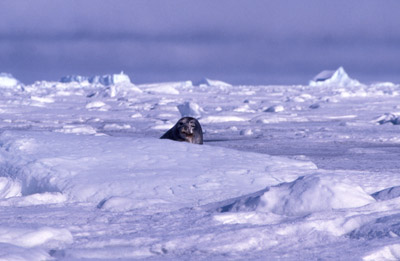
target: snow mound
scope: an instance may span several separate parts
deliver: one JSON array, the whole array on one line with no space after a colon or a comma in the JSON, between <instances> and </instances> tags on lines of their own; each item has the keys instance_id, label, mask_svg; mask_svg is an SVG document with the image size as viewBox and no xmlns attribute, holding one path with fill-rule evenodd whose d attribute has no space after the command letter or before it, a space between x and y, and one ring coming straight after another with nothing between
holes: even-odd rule
<instances>
[{"instance_id":1,"label":"snow mound","mask_svg":"<svg viewBox=\"0 0 400 261\"><path fill-rule=\"evenodd\" d=\"M17 246L5 243L0 243L0 260L3 261L11 261L9 260L18 261L22 261L43 260L51 260L53 259L46 249L36 248L29 248L29 251L27 251L27 248Z\"/></svg>"},{"instance_id":2,"label":"snow mound","mask_svg":"<svg viewBox=\"0 0 400 261\"><path fill-rule=\"evenodd\" d=\"M208 78L204 78L196 82L194 82L194 86L209 86L226 87L231 87L232 85L228 83L222 81L209 79Z\"/></svg>"},{"instance_id":3,"label":"snow mound","mask_svg":"<svg viewBox=\"0 0 400 261\"><path fill-rule=\"evenodd\" d=\"M4 132L0 137L1 150L0 155L4 160L0 164L0 168L6 170L9 176L21 182L21 194L25 197L33 194L54 193L45 195L43 201L52 201L47 197L55 197L53 202L64 201L58 192L65 196L66 202L89 202L96 205L100 204L102 209L111 210L133 208L139 208L149 212L154 211L159 212L194 206L234 197L268 186L291 180L316 168L313 163L254 153L241 152L233 150L208 146L196 146L192 144L156 139L134 139L121 137L68 135L61 133L18 133ZM20 149L21 139L29 149ZM28 142L34 143L28 147Z\"/></svg>"},{"instance_id":4,"label":"snow mound","mask_svg":"<svg viewBox=\"0 0 400 261\"><path fill-rule=\"evenodd\" d=\"M376 192L371 195L373 197L377 200L381 201L383 200L387 200L395 198L400 197L400 186L395 186L397 187L392 187Z\"/></svg>"},{"instance_id":5,"label":"snow mound","mask_svg":"<svg viewBox=\"0 0 400 261\"><path fill-rule=\"evenodd\" d=\"M178 109L182 117L188 116L198 118L200 118L203 112L204 112L202 108L196 103L192 102L184 102L184 103L177 106Z\"/></svg>"},{"instance_id":6,"label":"snow mound","mask_svg":"<svg viewBox=\"0 0 400 261\"><path fill-rule=\"evenodd\" d=\"M60 82L65 83L76 82L81 83L86 81L93 84L101 84L105 86L108 86L123 83L131 83L129 76L122 72L119 74L109 74L100 76L98 75L89 77L77 75L71 75L65 76L60 79Z\"/></svg>"},{"instance_id":7,"label":"snow mound","mask_svg":"<svg viewBox=\"0 0 400 261\"><path fill-rule=\"evenodd\" d=\"M360 85L362 84L358 81L354 79L350 78L343 68L344 67L339 67L336 71L328 70L323 71L317 75L310 81L309 85L312 86L326 86L324 85L330 86L334 85L335 86L345 87L350 86L355 86Z\"/></svg>"},{"instance_id":8,"label":"snow mound","mask_svg":"<svg viewBox=\"0 0 400 261\"><path fill-rule=\"evenodd\" d=\"M18 246L30 248L44 245L48 247L56 247L61 246L65 244L69 244L73 242L73 238L71 233L66 229L59 229L48 227L44 227L37 229L21 229L9 227L0 227L0 243L7 243Z\"/></svg>"},{"instance_id":9,"label":"snow mound","mask_svg":"<svg viewBox=\"0 0 400 261\"><path fill-rule=\"evenodd\" d=\"M364 192L361 187L341 178L336 175L322 174L312 174L314 175L302 176L292 182L280 184L234 200L231 203L219 208L219 212L238 211L243 211L256 210L260 212L270 212L281 215L303 215L315 212L337 209L360 207L376 201L371 196Z\"/></svg>"},{"instance_id":10,"label":"snow mound","mask_svg":"<svg viewBox=\"0 0 400 261\"><path fill-rule=\"evenodd\" d=\"M57 192L45 192L43 193L37 193L25 196L19 197L20 196L16 197L9 198L5 200L1 200L0 202L0 206L8 206L17 207L32 206L50 204L57 204L66 202L67 200L66 196L61 193Z\"/></svg>"},{"instance_id":11,"label":"snow mound","mask_svg":"<svg viewBox=\"0 0 400 261\"><path fill-rule=\"evenodd\" d=\"M21 88L22 90L22 84L15 78L10 74L8 73L0 73L0 88Z\"/></svg>"}]
</instances>

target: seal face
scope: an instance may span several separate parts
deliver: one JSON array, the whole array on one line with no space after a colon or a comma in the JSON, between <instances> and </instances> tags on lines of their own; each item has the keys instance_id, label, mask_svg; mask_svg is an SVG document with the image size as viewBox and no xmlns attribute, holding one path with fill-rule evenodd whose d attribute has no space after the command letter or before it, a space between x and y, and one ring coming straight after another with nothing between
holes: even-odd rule
<instances>
[{"instance_id":1,"label":"seal face","mask_svg":"<svg viewBox=\"0 0 400 261\"><path fill-rule=\"evenodd\" d=\"M159 138L162 139L169 139L177 141L185 141L190 143L199 144L203 144L203 134L201 126L198 120L194 118L190 117L183 117L169 130L163 135Z\"/></svg>"}]
</instances>

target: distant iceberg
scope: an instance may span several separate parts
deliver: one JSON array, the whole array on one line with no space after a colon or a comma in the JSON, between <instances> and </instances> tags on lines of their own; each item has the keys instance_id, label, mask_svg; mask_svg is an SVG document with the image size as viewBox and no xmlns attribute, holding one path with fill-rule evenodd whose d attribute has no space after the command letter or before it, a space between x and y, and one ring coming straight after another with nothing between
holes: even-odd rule
<instances>
[{"instance_id":1,"label":"distant iceberg","mask_svg":"<svg viewBox=\"0 0 400 261\"><path fill-rule=\"evenodd\" d=\"M321 72L312 79L309 84L311 86L322 86L329 85L342 86L342 87L349 86L360 85L362 84L358 81L354 79L350 78L343 68L344 67L339 67L336 71L326 70Z\"/></svg>"},{"instance_id":2,"label":"distant iceberg","mask_svg":"<svg viewBox=\"0 0 400 261\"><path fill-rule=\"evenodd\" d=\"M58 81L64 83L76 82L80 83L83 82L88 81L89 78L85 76L75 75L66 75L68 76L64 76Z\"/></svg>"},{"instance_id":3,"label":"distant iceberg","mask_svg":"<svg viewBox=\"0 0 400 261\"><path fill-rule=\"evenodd\" d=\"M111 74L100 76L98 75L90 77L83 76L77 75L71 75L65 76L60 79L60 82L64 83L75 82L81 83L86 81L93 84L101 84L107 86L113 85L121 83L131 83L129 76L122 72L119 74Z\"/></svg>"},{"instance_id":4,"label":"distant iceberg","mask_svg":"<svg viewBox=\"0 0 400 261\"><path fill-rule=\"evenodd\" d=\"M204 78L196 82L194 82L194 86L212 86L227 87L231 87L232 85L228 83L221 81L217 80L213 80L206 78Z\"/></svg>"},{"instance_id":5,"label":"distant iceberg","mask_svg":"<svg viewBox=\"0 0 400 261\"><path fill-rule=\"evenodd\" d=\"M89 78L89 82L95 84L95 83L99 83L104 85L107 86L122 83L131 83L129 76L122 72L119 74L115 74L99 76L94 76Z\"/></svg>"},{"instance_id":6,"label":"distant iceberg","mask_svg":"<svg viewBox=\"0 0 400 261\"><path fill-rule=\"evenodd\" d=\"M22 85L23 84L11 75L12 74L6 73L0 73L0 88L8 88L21 87Z\"/></svg>"}]
</instances>

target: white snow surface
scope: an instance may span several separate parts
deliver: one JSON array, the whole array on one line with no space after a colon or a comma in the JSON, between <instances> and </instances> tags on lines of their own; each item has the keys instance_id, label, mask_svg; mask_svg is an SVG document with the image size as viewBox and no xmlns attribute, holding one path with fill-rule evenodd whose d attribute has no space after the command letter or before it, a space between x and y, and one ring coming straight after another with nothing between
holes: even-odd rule
<instances>
[{"instance_id":1,"label":"white snow surface","mask_svg":"<svg viewBox=\"0 0 400 261\"><path fill-rule=\"evenodd\" d=\"M399 84L384 84L365 85L354 82L331 82L328 89L326 85L302 86L233 86L215 81L199 85L188 82L159 83L135 85L123 79L107 84L92 83L78 79L65 82L38 82L23 87L8 74L2 74L0 96L0 260L398 260L400 256L400 181L398 109ZM204 145L199 145L159 139L180 117L188 115L198 117L204 132Z\"/></svg>"}]
</instances>

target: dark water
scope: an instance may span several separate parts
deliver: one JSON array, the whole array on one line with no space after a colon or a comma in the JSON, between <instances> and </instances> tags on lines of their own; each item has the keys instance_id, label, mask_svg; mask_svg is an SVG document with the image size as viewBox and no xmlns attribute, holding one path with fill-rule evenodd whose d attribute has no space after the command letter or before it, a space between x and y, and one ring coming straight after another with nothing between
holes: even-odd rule
<instances>
[{"instance_id":1,"label":"dark water","mask_svg":"<svg viewBox=\"0 0 400 261\"><path fill-rule=\"evenodd\" d=\"M340 38L325 37L311 38L288 38L276 39L266 36L226 35L197 35L157 36L126 34L92 34L78 33L76 34L25 35L12 34L0 36L0 71L12 73L16 78L28 84L38 80L57 80L66 75L76 74L89 76L93 75L124 72L129 75L134 83L191 80L195 81L205 77L222 80L234 84L305 84L323 69L335 69L342 65L350 76L366 83L382 81L400 82L400 39L392 38L364 38L360 36Z\"/></svg>"}]
</instances>

